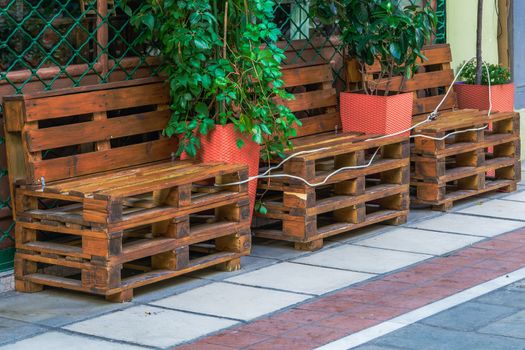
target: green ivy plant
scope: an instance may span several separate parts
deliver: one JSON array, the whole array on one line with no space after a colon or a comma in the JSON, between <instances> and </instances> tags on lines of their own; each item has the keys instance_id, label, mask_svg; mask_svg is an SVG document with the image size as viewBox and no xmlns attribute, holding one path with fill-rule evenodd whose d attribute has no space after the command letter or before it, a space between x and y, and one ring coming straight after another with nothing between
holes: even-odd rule
<instances>
[{"instance_id":1,"label":"green ivy plant","mask_svg":"<svg viewBox=\"0 0 525 350\"><path fill-rule=\"evenodd\" d=\"M486 63L489 71L490 77L490 85L498 85L510 83L511 79L511 74L509 69L497 64L492 64ZM467 84L476 84L477 64L473 61L469 61L465 66L462 72L460 77L463 82ZM483 66L481 80L481 85L488 85L488 80L487 71Z\"/></svg>"},{"instance_id":2,"label":"green ivy plant","mask_svg":"<svg viewBox=\"0 0 525 350\"><path fill-rule=\"evenodd\" d=\"M331 21L338 23L341 29L341 38L350 58L355 58L360 66L361 72L365 73L365 66L374 64L376 60L380 62L381 70L379 80L390 79L395 76L401 75L407 79L411 78L418 66L418 59L426 59L420 50L430 40L438 19L429 1L424 5L418 5L413 1L391 0L342 0L332 1L314 0L313 5L315 13L320 16L323 23ZM369 82L362 87L368 93L379 93ZM389 90L383 93L388 94Z\"/></svg>"},{"instance_id":3,"label":"green ivy plant","mask_svg":"<svg viewBox=\"0 0 525 350\"><path fill-rule=\"evenodd\" d=\"M168 78L172 100L172 116L164 131L168 137L178 135L181 141L178 154L185 153L193 157L200 146L199 135L205 135L217 125L234 124L236 129L257 143L265 145L267 154L283 154L285 147L291 147L290 137L295 136L294 123L301 125L290 110L275 101L293 98L283 87L281 64L285 57L282 50L275 45L281 32L272 21L274 0L162 0L146 0L132 20L133 24L142 30L139 40L158 46L161 53L163 71ZM243 147L243 141L239 138L236 146Z\"/></svg>"}]
</instances>

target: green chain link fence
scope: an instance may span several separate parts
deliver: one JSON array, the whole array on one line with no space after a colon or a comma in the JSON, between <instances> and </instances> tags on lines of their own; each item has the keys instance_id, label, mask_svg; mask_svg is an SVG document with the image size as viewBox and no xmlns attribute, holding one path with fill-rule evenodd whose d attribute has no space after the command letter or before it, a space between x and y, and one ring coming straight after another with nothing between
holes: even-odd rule
<instances>
[{"instance_id":1,"label":"green chain link fence","mask_svg":"<svg viewBox=\"0 0 525 350\"><path fill-rule=\"evenodd\" d=\"M28 91L45 90L130 79L157 74L158 51L152 46L138 44L135 40L136 36L129 20L140 4L142 0L127 0L128 11L120 0L0 0L0 102L2 96ZM287 64L299 65L315 62L332 62L337 81L344 82L343 53L338 41L338 28L333 25L324 25L310 15L311 0L280 0L275 9L275 20L282 32L281 44L288 56ZM5 166L5 150L1 149L0 162L0 194L0 271L11 268L14 252L13 223L10 219L9 194ZM444 0L437 1L443 10L442 17L444 21ZM444 40L444 36L438 36L439 40Z\"/></svg>"}]
</instances>

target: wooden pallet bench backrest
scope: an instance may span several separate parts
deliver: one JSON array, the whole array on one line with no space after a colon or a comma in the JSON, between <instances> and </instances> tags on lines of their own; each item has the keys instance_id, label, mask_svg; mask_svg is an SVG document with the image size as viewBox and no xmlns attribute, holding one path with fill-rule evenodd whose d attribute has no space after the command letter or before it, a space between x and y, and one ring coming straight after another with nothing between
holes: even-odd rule
<instances>
[{"instance_id":1,"label":"wooden pallet bench backrest","mask_svg":"<svg viewBox=\"0 0 525 350\"><path fill-rule=\"evenodd\" d=\"M336 90L333 86L334 79L331 66L330 64L318 64L314 65L287 67L283 68L283 79L285 83L285 87L295 96L294 100L281 102L286 106L301 120L303 126L297 127L297 137L308 136L336 130L337 128L341 129L340 117L337 108L337 94Z\"/></svg>"},{"instance_id":2,"label":"wooden pallet bench backrest","mask_svg":"<svg viewBox=\"0 0 525 350\"><path fill-rule=\"evenodd\" d=\"M169 91L164 83L154 78L148 78L131 81L65 89L4 97L4 113L10 177L12 183L24 183L28 185L40 185L43 178L45 182L60 180L158 161L169 159L177 146L175 141L162 137L161 132L170 118L169 101Z\"/></svg>"},{"instance_id":3,"label":"wooden pallet bench backrest","mask_svg":"<svg viewBox=\"0 0 525 350\"><path fill-rule=\"evenodd\" d=\"M423 55L429 60L419 61L420 67L411 80L405 80L401 77L395 77L388 82L386 79L378 80L381 66L377 63L366 68L366 80L374 80L377 89L384 90L388 85L391 92L414 92L414 104L413 115L426 114L432 112L442 99L454 78L454 73L450 65L452 58L449 44L427 45L422 51ZM448 110L454 108L456 104L456 96L452 90L447 99L439 110Z\"/></svg>"}]
</instances>

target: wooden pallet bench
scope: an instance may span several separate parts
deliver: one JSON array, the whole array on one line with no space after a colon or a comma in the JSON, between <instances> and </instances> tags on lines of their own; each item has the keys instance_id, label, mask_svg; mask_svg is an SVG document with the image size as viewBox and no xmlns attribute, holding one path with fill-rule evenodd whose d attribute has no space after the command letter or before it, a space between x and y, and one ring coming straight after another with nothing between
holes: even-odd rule
<instances>
[{"instance_id":1,"label":"wooden pallet bench","mask_svg":"<svg viewBox=\"0 0 525 350\"><path fill-rule=\"evenodd\" d=\"M488 111L468 110L457 110L456 94L452 90L441 106L436 120L422 125L413 131L413 134L422 134L433 137L441 138L452 132L489 126L486 130L473 131L457 134L440 141L436 141L426 138L415 138L412 148L411 161L412 161L411 184L416 190L416 198L411 203L431 205L435 210L446 211L452 207L455 201L490 191L497 190L510 192L516 190L516 183L520 181L520 153L519 114L511 112L503 113L492 111L492 115L488 118ZM412 79L405 81L399 76L388 84L391 91L414 93L414 107L413 124L421 122L434 110L445 96L447 90L454 78L454 73L451 68L452 54L448 44L426 46L422 52L428 59L420 62L420 67ZM376 64L367 68L367 80L373 80L378 77L379 65ZM384 87L388 82L375 80L378 88Z\"/></svg>"},{"instance_id":2,"label":"wooden pallet bench","mask_svg":"<svg viewBox=\"0 0 525 350\"><path fill-rule=\"evenodd\" d=\"M515 191L521 176L519 122L519 116L515 113L494 113L488 117L486 111L462 111L461 115L456 112L442 114L438 120L415 129L415 133L441 138L446 134L460 130L477 129L492 125L483 130L471 131L458 134L446 140L433 140L426 138L416 138L412 154L412 159L414 166L411 183L417 190L417 202L431 205L437 210L445 211L451 208L455 201L494 190L509 192Z\"/></svg>"},{"instance_id":3,"label":"wooden pallet bench","mask_svg":"<svg viewBox=\"0 0 525 350\"><path fill-rule=\"evenodd\" d=\"M246 166L217 163L198 164L192 161L172 161L172 154L176 149L176 142L162 137L161 132L169 116L169 95L163 83L154 79L61 90L4 98L6 135L16 226L15 282L17 290L27 292L40 291L44 285L103 295L111 301L131 300L134 288L213 266L227 270L240 269L240 257L249 254L251 246L247 185L224 186L220 185L246 179L248 175Z\"/></svg>"},{"instance_id":4,"label":"wooden pallet bench","mask_svg":"<svg viewBox=\"0 0 525 350\"><path fill-rule=\"evenodd\" d=\"M325 64L306 67L296 67L283 70L286 85L296 98L288 103L291 109L301 120L303 125L298 128L298 137L294 139L294 150L287 154L313 150L317 151L297 156L285 163L282 170L271 171L273 175L288 174L301 177L312 184L324 181L327 175L342 167L368 164L376 151L378 151L370 167L342 171L331 177L321 186L310 186L299 180L285 177L259 180L258 186L267 213L257 213L253 231L255 236L294 242L296 249L313 250L322 248L324 238L376 223L399 224L406 222L409 205L409 142L407 136L398 136L371 141L367 140L381 135L363 135L359 133L341 133L339 116L337 110L337 93L332 87L333 78L330 65Z\"/></svg>"}]
</instances>

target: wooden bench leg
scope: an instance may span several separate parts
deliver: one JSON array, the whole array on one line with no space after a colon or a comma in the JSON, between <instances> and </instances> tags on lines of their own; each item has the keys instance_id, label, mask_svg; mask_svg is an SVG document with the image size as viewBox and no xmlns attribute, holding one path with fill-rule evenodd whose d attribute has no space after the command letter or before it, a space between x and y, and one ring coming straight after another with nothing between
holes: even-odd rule
<instances>
[{"instance_id":1,"label":"wooden bench leg","mask_svg":"<svg viewBox=\"0 0 525 350\"><path fill-rule=\"evenodd\" d=\"M309 251L315 251L321 249L323 246L323 240L322 238L307 242L295 242L294 246L296 250Z\"/></svg>"},{"instance_id":2,"label":"wooden bench leg","mask_svg":"<svg viewBox=\"0 0 525 350\"><path fill-rule=\"evenodd\" d=\"M452 209L453 205L453 203L451 200L450 202L446 202L442 204L438 205L434 205L432 206L432 210L437 211L446 212Z\"/></svg>"},{"instance_id":3,"label":"wooden bench leg","mask_svg":"<svg viewBox=\"0 0 525 350\"><path fill-rule=\"evenodd\" d=\"M408 219L408 216L406 215L401 215L401 216L388 220L384 221L383 224L387 225L398 226L407 223Z\"/></svg>"},{"instance_id":4,"label":"wooden bench leg","mask_svg":"<svg viewBox=\"0 0 525 350\"><path fill-rule=\"evenodd\" d=\"M105 296L105 299L110 302L118 302L116 303L130 302L133 298L133 289L126 289L117 293Z\"/></svg>"},{"instance_id":5,"label":"wooden bench leg","mask_svg":"<svg viewBox=\"0 0 525 350\"><path fill-rule=\"evenodd\" d=\"M231 272L236 271L241 269L241 262L240 258L237 258L215 265L215 268L221 271Z\"/></svg>"},{"instance_id":6,"label":"wooden bench leg","mask_svg":"<svg viewBox=\"0 0 525 350\"><path fill-rule=\"evenodd\" d=\"M43 285L34 283L30 281L25 280L24 277L29 274L37 272L37 263L35 262L25 260L15 256L15 289L20 292L31 293L39 292L43 290Z\"/></svg>"}]
</instances>

